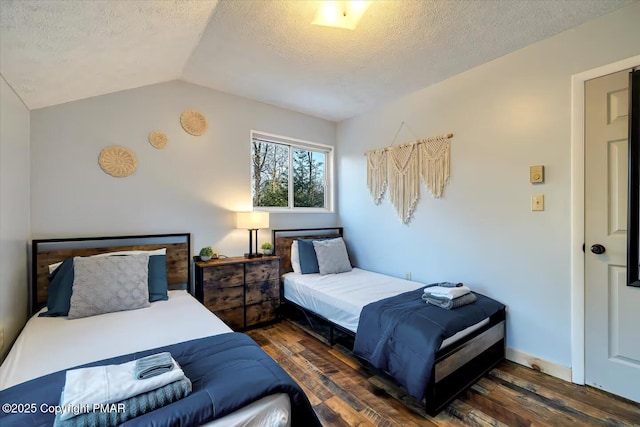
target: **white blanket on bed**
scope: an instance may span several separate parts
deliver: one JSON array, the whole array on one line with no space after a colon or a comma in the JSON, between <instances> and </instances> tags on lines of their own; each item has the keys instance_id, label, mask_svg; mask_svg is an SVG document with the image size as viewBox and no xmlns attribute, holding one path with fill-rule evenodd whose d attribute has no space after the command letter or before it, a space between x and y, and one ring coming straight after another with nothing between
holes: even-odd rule
<instances>
[{"instance_id":1,"label":"white blanket on bed","mask_svg":"<svg viewBox=\"0 0 640 427\"><path fill-rule=\"evenodd\" d=\"M450 299L454 299L470 293L471 289L467 286L451 287L432 286L424 289L424 293L433 295L439 297Z\"/></svg>"},{"instance_id":2,"label":"white blanket on bed","mask_svg":"<svg viewBox=\"0 0 640 427\"><path fill-rule=\"evenodd\" d=\"M174 368L168 372L147 379L137 380L134 373L136 360L116 365L107 365L69 370L66 373L66 379L61 401L61 407L66 408L92 408L94 404L106 404L119 402L134 396L156 389L185 378L184 372L174 359ZM62 412L61 420L69 419L77 415L74 411Z\"/></svg>"}]
</instances>

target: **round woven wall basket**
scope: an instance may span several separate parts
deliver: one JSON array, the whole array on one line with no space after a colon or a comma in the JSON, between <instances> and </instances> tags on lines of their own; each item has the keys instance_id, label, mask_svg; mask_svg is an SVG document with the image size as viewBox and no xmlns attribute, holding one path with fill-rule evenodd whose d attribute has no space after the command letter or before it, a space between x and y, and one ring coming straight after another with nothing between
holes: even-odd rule
<instances>
[{"instance_id":1,"label":"round woven wall basket","mask_svg":"<svg viewBox=\"0 0 640 427\"><path fill-rule=\"evenodd\" d=\"M108 146L102 150L99 156L99 164L103 171L108 174L115 177L125 177L134 173L137 167L137 160L135 154L128 148L120 146Z\"/></svg>"},{"instance_id":2,"label":"round woven wall basket","mask_svg":"<svg viewBox=\"0 0 640 427\"><path fill-rule=\"evenodd\" d=\"M190 109L185 111L181 114L180 121L183 128L186 132L192 135L196 136L200 136L207 132L208 124L204 115L198 111L193 109Z\"/></svg>"},{"instance_id":3,"label":"round woven wall basket","mask_svg":"<svg viewBox=\"0 0 640 427\"><path fill-rule=\"evenodd\" d=\"M150 133L149 137L149 141L152 146L158 149L162 149L166 147L168 140L167 136L163 133L159 131L154 131Z\"/></svg>"}]
</instances>

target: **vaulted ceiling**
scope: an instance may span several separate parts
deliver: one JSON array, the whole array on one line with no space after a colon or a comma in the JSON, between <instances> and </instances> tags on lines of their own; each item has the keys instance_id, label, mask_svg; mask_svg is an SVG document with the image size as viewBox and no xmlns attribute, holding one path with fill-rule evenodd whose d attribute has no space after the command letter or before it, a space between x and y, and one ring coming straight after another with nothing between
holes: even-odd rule
<instances>
[{"instance_id":1,"label":"vaulted ceiling","mask_svg":"<svg viewBox=\"0 0 640 427\"><path fill-rule=\"evenodd\" d=\"M177 79L335 121L351 117L376 105L427 86L624 6L635 0L373 0L355 30L311 25L318 6L318 1L270 0L106 0L0 0L0 72L30 110L113 92Z\"/></svg>"}]
</instances>

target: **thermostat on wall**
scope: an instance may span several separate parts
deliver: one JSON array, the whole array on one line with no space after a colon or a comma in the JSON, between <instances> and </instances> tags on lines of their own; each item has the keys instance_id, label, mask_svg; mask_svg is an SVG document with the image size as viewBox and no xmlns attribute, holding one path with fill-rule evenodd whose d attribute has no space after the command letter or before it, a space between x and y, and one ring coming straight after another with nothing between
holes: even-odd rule
<instances>
[{"instance_id":1,"label":"thermostat on wall","mask_svg":"<svg viewBox=\"0 0 640 427\"><path fill-rule=\"evenodd\" d=\"M530 169L530 182L533 183L543 183L544 181L544 166L540 165L536 166L531 166Z\"/></svg>"}]
</instances>

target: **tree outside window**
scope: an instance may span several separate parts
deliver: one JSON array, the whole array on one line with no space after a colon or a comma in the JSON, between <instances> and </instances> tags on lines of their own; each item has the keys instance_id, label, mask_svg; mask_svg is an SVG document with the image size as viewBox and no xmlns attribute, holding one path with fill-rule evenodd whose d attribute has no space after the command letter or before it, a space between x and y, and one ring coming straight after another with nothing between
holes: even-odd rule
<instances>
[{"instance_id":1,"label":"tree outside window","mask_svg":"<svg viewBox=\"0 0 640 427\"><path fill-rule=\"evenodd\" d=\"M284 145L253 139L252 161L253 165L253 205L256 207L288 207L289 158L289 147Z\"/></svg>"},{"instance_id":2,"label":"tree outside window","mask_svg":"<svg viewBox=\"0 0 640 427\"><path fill-rule=\"evenodd\" d=\"M293 164L294 180L293 184L294 190L294 207L302 207L325 208L325 175L324 171L325 157L325 153L309 151L309 150L294 149L293 156Z\"/></svg>"}]
</instances>

